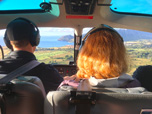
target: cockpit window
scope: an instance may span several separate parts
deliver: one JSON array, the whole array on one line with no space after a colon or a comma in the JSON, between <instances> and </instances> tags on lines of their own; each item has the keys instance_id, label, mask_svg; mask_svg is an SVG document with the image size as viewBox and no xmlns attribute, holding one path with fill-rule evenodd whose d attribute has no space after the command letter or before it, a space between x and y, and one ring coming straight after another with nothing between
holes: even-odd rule
<instances>
[{"instance_id":1,"label":"cockpit window","mask_svg":"<svg viewBox=\"0 0 152 114\"><path fill-rule=\"evenodd\" d=\"M46 27L39 27L40 34L41 36L40 40L40 44L37 47L36 51L34 53L39 62L43 62L47 64L69 64L70 61L74 61L74 29L70 28L66 28ZM5 31L6 30L0 30L0 45L2 46L4 50L5 58L9 55L10 51L8 48L7 49L3 40L4 35ZM1 56L0 58L1 60Z\"/></svg>"},{"instance_id":2,"label":"cockpit window","mask_svg":"<svg viewBox=\"0 0 152 114\"><path fill-rule=\"evenodd\" d=\"M151 15L152 15L152 1L150 0L112 0L111 2L112 6L110 6L111 10L119 13L123 13L136 14Z\"/></svg>"},{"instance_id":3,"label":"cockpit window","mask_svg":"<svg viewBox=\"0 0 152 114\"><path fill-rule=\"evenodd\" d=\"M89 27L88 28L84 28L82 32L82 40L83 38L87 33L88 32L93 28Z\"/></svg>"},{"instance_id":4,"label":"cockpit window","mask_svg":"<svg viewBox=\"0 0 152 114\"><path fill-rule=\"evenodd\" d=\"M40 4L44 1L42 0L0 0L0 10L24 10L37 9L41 9Z\"/></svg>"},{"instance_id":5,"label":"cockpit window","mask_svg":"<svg viewBox=\"0 0 152 114\"><path fill-rule=\"evenodd\" d=\"M51 2L50 4L50 0L0 0L0 14L7 14L12 13L10 14L23 13L41 13L48 12L53 15L58 16L59 16L59 12L60 13L58 4L55 3L58 3L57 0L51 0ZM55 4L52 4L53 3Z\"/></svg>"},{"instance_id":6,"label":"cockpit window","mask_svg":"<svg viewBox=\"0 0 152 114\"><path fill-rule=\"evenodd\" d=\"M151 51L152 47L152 33L140 31L128 29L120 28L115 28L118 33L123 37L125 46L127 50L128 55L129 69L127 73L130 75L135 71L137 67L145 65L151 65L152 63L152 49ZM83 35L88 31L92 28L85 28L83 31Z\"/></svg>"}]
</instances>

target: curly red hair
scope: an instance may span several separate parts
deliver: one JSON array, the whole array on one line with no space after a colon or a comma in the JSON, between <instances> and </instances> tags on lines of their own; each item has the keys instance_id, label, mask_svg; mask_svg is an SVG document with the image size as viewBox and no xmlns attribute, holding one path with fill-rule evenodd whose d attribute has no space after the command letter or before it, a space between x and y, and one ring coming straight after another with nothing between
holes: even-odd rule
<instances>
[{"instance_id":1,"label":"curly red hair","mask_svg":"<svg viewBox=\"0 0 152 114\"><path fill-rule=\"evenodd\" d=\"M128 68L126 56L126 49L123 42L121 37L116 31L112 31L107 29L99 31L96 32L88 36L88 37L78 56L77 63L78 69L77 76L80 78L90 78L90 76L93 76L98 79L105 79L109 78L116 77L120 76L121 74L126 72Z\"/></svg>"}]
</instances>

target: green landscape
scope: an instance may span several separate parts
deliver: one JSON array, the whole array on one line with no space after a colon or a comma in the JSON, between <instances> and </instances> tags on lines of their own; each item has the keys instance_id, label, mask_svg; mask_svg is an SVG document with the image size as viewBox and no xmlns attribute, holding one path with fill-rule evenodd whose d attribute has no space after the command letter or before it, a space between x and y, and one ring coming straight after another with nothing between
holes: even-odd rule
<instances>
[{"instance_id":1,"label":"green landscape","mask_svg":"<svg viewBox=\"0 0 152 114\"><path fill-rule=\"evenodd\" d=\"M125 45L127 49L128 53L128 59L129 67L128 74L132 75L132 74L138 66L145 65L152 65L152 40L139 40L137 41L131 41L125 42ZM34 54L35 54L37 59L41 62L43 62L49 64L69 64L69 61L73 61L74 59L74 53L73 49L74 47L70 45L63 47L44 48L37 48ZM4 52L6 56L5 57L9 54L9 50L5 47L2 48L4 48Z\"/></svg>"},{"instance_id":2,"label":"green landscape","mask_svg":"<svg viewBox=\"0 0 152 114\"><path fill-rule=\"evenodd\" d=\"M125 45L127 49L129 57L128 56L129 61L128 59L129 63L129 68L128 72L131 76L132 74L136 69L137 67L145 65L152 65L152 40L139 40L137 41L131 41L125 42Z\"/></svg>"},{"instance_id":3,"label":"green landscape","mask_svg":"<svg viewBox=\"0 0 152 114\"><path fill-rule=\"evenodd\" d=\"M69 64L69 61L73 61L74 59L74 53L73 46L66 46L64 47L58 47L54 48L56 47L50 48L37 48L37 49L34 54L35 54L37 59L41 62L43 62L49 64Z\"/></svg>"}]
</instances>

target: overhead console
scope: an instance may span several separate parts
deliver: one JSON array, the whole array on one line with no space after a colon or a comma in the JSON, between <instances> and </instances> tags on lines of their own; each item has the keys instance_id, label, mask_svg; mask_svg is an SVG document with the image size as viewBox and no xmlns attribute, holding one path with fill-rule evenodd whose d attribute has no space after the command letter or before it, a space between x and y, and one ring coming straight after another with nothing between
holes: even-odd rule
<instances>
[{"instance_id":1,"label":"overhead console","mask_svg":"<svg viewBox=\"0 0 152 114\"><path fill-rule=\"evenodd\" d=\"M96 1L97 0L66 0L64 1L65 3L66 12L67 14L82 15L89 15L93 13Z\"/></svg>"}]
</instances>

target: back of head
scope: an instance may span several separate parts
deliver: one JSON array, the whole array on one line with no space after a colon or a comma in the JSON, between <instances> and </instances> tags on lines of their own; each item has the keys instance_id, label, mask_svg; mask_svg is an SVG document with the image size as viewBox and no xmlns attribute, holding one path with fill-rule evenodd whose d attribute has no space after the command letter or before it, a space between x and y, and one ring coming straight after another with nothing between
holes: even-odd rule
<instances>
[{"instance_id":1,"label":"back of head","mask_svg":"<svg viewBox=\"0 0 152 114\"><path fill-rule=\"evenodd\" d=\"M90 32L78 56L77 64L79 69L77 73L78 77L83 78L90 78L88 77L93 76L96 78L101 79L105 79L119 76L127 71L126 50L122 38L113 28L112 28L106 25L107 26L103 25L101 26L96 28Z\"/></svg>"},{"instance_id":2,"label":"back of head","mask_svg":"<svg viewBox=\"0 0 152 114\"><path fill-rule=\"evenodd\" d=\"M10 41L29 41L32 46L37 46L39 44L40 38L39 31L36 25L31 21L27 19L23 18L17 18L15 19L8 24L6 30L4 38L4 41L7 47L11 49L12 47L10 43Z\"/></svg>"}]
</instances>

